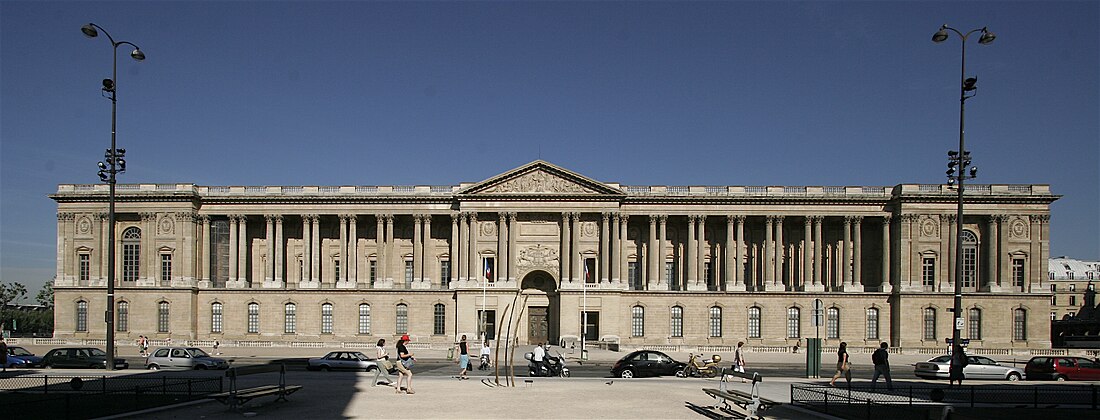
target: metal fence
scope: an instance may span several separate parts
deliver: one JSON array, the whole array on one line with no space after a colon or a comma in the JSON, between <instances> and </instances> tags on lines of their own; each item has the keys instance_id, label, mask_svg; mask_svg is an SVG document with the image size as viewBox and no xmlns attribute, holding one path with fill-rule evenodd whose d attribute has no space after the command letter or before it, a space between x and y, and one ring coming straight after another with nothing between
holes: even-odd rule
<instances>
[{"instance_id":1,"label":"metal fence","mask_svg":"<svg viewBox=\"0 0 1100 420\"><path fill-rule=\"evenodd\" d=\"M1100 387L1094 384L1086 385L1042 385L1020 384L943 387L931 384L895 384L894 390L887 390L884 383L875 388L865 385L849 387L835 387L819 385L791 384L791 403L819 411L834 414L846 414L850 418L872 417L885 410L904 418L910 413L914 419L927 415L927 408L948 406L973 408L978 407L1034 408L1047 407L1097 409L1100 402Z\"/></svg>"},{"instance_id":2,"label":"metal fence","mask_svg":"<svg viewBox=\"0 0 1100 420\"><path fill-rule=\"evenodd\" d=\"M0 379L0 405L6 413L16 413L16 417L30 418L73 419L93 418L119 414L206 398L210 394L222 391L222 377L186 378L113 376L84 376L46 375L42 376L19 376Z\"/></svg>"},{"instance_id":3,"label":"metal fence","mask_svg":"<svg viewBox=\"0 0 1100 420\"><path fill-rule=\"evenodd\" d=\"M105 376L43 375L41 376L20 376L0 378L0 391L29 394L46 394L75 393L79 394L138 393L204 395L222 391L222 376L199 378L173 378L165 376Z\"/></svg>"}]
</instances>

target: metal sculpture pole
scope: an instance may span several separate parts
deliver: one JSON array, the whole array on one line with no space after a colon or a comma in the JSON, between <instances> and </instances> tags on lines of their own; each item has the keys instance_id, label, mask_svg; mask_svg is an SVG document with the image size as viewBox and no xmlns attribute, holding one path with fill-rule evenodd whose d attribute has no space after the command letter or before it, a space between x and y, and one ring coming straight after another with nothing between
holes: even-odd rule
<instances>
[{"instance_id":1,"label":"metal sculpture pole","mask_svg":"<svg viewBox=\"0 0 1100 420\"><path fill-rule=\"evenodd\" d=\"M518 345L517 341L517 345L513 346L510 359L513 360L513 364L509 365L511 386L515 387L514 357L515 350ZM528 295L524 295L523 305L519 309L519 314L517 318L521 320L525 309L526 309L527 301L529 297ZM513 336L518 334L519 326L521 322L517 320L513 334ZM517 294L517 298L520 292ZM513 312L515 309L513 307Z\"/></svg>"},{"instance_id":2,"label":"metal sculpture pole","mask_svg":"<svg viewBox=\"0 0 1100 420\"><path fill-rule=\"evenodd\" d=\"M496 349L494 357L494 368L495 382L498 387L500 384L499 378L500 368L500 363L499 365L500 356L501 330L505 327L503 322L497 326L496 336ZM511 307L510 305L506 305L505 312L509 311ZM504 350L507 351L507 345Z\"/></svg>"}]
</instances>

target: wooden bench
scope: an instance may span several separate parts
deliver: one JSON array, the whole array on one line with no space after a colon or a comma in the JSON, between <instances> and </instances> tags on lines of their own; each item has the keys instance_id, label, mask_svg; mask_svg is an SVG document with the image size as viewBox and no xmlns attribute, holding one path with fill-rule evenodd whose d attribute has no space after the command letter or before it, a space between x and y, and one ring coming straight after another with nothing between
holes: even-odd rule
<instances>
[{"instance_id":1,"label":"wooden bench","mask_svg":"<svg viewBox=\"0 0 1100 420\"><path fill-rule=\"evenodd\" d=\"M210 397L236 410L253 398L274 395L278 396L277 400L287 401L286 396L291 394L301 389L302 385L286 385L285 375L286 369L284 364L272 364L268 365L243 366L231 368L225 373L229 380L229 391L211 395ZM279 380L277 385L266 385L242 389L238 387L237 378L241 376L279 371Z\"/></svg>"},{"instance_id":2,"label":"wooden bench","mask_svg":"<svg viewBox=\"0 0 1100 420\"><path fill-rule=\"evenodd\" d=\"M704 392L718 401L710 409L719 410L733 418L743 418L762 419L763 417L760 413L781 403L759 396L759 384L763 379L757 372L749 373L738 372L731 369L722 369L719 388L703 388ZM732 377L752 380L751 393L729 388L727 381ZM739 408L745 412L734 411L734 406Z\"/></svg>"}]
</instances>

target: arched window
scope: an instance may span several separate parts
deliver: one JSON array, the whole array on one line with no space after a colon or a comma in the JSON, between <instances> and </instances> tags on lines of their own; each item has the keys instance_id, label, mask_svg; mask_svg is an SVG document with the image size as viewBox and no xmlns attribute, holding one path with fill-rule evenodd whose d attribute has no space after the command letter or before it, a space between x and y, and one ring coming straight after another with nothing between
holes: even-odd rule
<instances>
[{"instance_id":1,"label":"arched window","mask_svg":"<svg viewBox=\"0 0 1100 420\"><path fill-rule=\"evenodd\" d=\"M296 304L292 303L286 303L284 311L284 332L288 334L296 333Z\"/></svg>"},{"instance_id":2,"label":"arched window","mask_svg":"<svg viewBox=\"0 0 1100 420\"><path fill-rule=\"evenodd\" d=\"M934 308L925 308L923 311L923 340L936 341L936 313Z\"/></svg>"},{"instance_id":3,"label":"arched window","mask_svg":"<svg viewBox=\"0 0 1100 420\"><path fill-rule=\"evenodd\" d=\"M76 302L76 322L75 331L82 332L87 332L87 319L88 305L87 301L81 300Z\"/></svg>"},{"instance_id":4,"label":"arched window","mask_svg":"<svg viewBox=\"0 0 1100 420\"><path fill-rule=\"evenodd\" d=\"M680 306L672 306L670 313L671 317L670 328L670 335L673 337L683 337L683 308Z\"/></svg>"},{"instance_id":5,"label":"arched window","mask_svg":"<svg viewBox=\"0 0 1100 420\"><path fill-rule=\"evenodd\" d=\"M709 327L710 337L722 337L722 308L717 306L712 306L709 311Z\"/></svg>"},{"instance_id":6,"label":"arched window","mask_svg":"<svg viewBox=\"0 0 1100 420\"><path fill-rule=\"evenodd\" d=\"M1014 310L1013 325L1013 340L1018 341L1023 341L1027 340L1027 311L1021 307Z\"/></svg>"},{"instance_id":7,"label":"arched window","mask_svg":"<svg viewBox=\"0 0 1100 420\"><path fill-rule=\"evenodd\" d=\"M796 307L788 307L787 328L787 338L800 338L800 308Z\"/></svg>"},{"instance_id":8,"label":"arched window","mask_svg":"<svg viewBox=\"0 0 1100 420\"><path fill-rule=\"evenodd\" d=\"M981 317L982 313L981 309L977 308L971 308L968 312L968 338L972 340L982 340L982 321Z\"/></svg>"},{"instance_id":9,"label":"arched window","mask_svg":"<svg viewBox=\"0 0 1100 420\"><path fill-rule=\"evenodd\" d=\"M879 310L876 308L868 308L866 312L866 338L870 340L877 340L879 337Z\"/></svg>"},{"instance_id":10,"label":"arched window","mask_svg":"<svg viewBox=\"0 0 1100 420\"><path fill-rule=\"evenodd\" d=\"M219 302L215 302L211 304L211 322L210 327L212 333L219 333L223 332L223 304Z\"/></svg>"},{"instance_id":11,"label":"arched window","mask_svg":"<svg viewBox=\"0 0 1100 420\"><path fill-rule=\"evenodd\" d=\"M962 260L963 268L961 285L964 289L972 291L976 289L977 285L979 261L978 260L978 250L979 244L976 236L972 231L964 230L962 236Z\"/></svg>"},{"instance_id":12,"label":"arched window","mask_svg":"<svg viewBox=\"0 0 1100 420\"><path fill-rule=\"evenodd\" d=\"M259 333L260 321L259 314L260 316L260 308L258 303L252 302L247 305L247 333Z\"/></svg>"},{"instance_id":13,"label":"arched window","mask_svg":"<svg viewBox=\"0 0 1100 420\"><path fill-rule=\"evenodd\" d=\"M446 309L445 305L441 303L434 304L434 308L433 335L442 335L446 333Z\"/></svg>"},{"instance_id":14,"label":"arched window","mask_svg":"<svg viewBox=\"0 0 1100 420\"><path fill-rule=\"evenodd\" d=\"M124 230L122 234L122 281L136 281L140 274L140 258L141 236L141 230L136 227L129 227Z\"/></svg>"},{"instance_id":15,"label":"arched window","mask_svg":"<svg viewBox=\"0 0 1100 420\"><path fill-rule=\"evenodd\" d=\"M126 301L121 301L117 303L116 311L117 309L116 326L116 331L123 332L128 331L128 323L129 303Z\"/></svg>"},{"instance_id":16,"label":"arched window","mask_svg":"<svg viewBox=\"0 0 1100 420\"><path fill-rule=\"evenodd\" d=\"M637 305L632 307L632 337L644 337L644 307Z\"/></svg>"},{"instance_id":17,"label":"arched window","mask_svg":"<svg viewBox=\"0 0 1100 420\"><path fill-rule=\"evenodd\" d=\"M839 339L840 332L839 327L840 322L839 309L835 307L831 307L827 309L827 323L826 334L828 339Z\"/></svg>"},{"instance_id":18,"label":"arched window","mask_svg":"<svg viewBox=\"0 0 1100 420\"><path fill-rule=\"evenodd\" d=\"M396 334L408 334L408 306L403 303L396 305Z\"/></svg>"},{"instance_id":19,"label":"arched window","mask_svg":"<svg viewBox=\"0 0 1100 420\"><path fill-rule=\"evenodd\" d=\"M761 338L761 308L754 306L748 309L748 314L747 318L748 322L748 338Z\"/></svg>"},{"instance_id":20,"label":"arched window","mask_svg":"<svg viewBox=\"0 0 1100 420\"><path fill-rule=\"evenodd\" d=\"M330 303L325 303L321 305L321 334L333 334L333 305Z\"/></svg>"},{"instance_id":21,"label":"arched window","mask_svg":"<svg viewBox=\"0 0 1100 420\"><path fill-rule=\"evenodd\" d=\"M170 316L170 306L169 302L165 301L159 301L158 304L158 332L165 333L169 332Z\"/></svg>"},{"instance_id":22,"label":"arched window","mask_svg":"<svg viewBox=\"0 0 1100 420\"><path fill-rule=\"evenodd\" d=\"M359 304L358 333L364 335L369 335L371 332L371 309L370 304Z\"/></svg>"}]
</instances>

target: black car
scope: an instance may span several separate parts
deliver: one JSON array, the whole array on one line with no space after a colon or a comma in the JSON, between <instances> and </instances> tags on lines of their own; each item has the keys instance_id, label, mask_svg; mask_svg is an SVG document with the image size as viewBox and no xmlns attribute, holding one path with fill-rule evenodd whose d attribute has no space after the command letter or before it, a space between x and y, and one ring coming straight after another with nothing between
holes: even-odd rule
<instances>
[{"instance_id":1,"label":"black car","mask_svg":"<svg viewBox=\"0 0 1100 420\"><path fill-rule=\"evenodd\" d=\"M42 359L42 366L48 368L99 368L101 369L106 367L106 353L98 348L84 347L76 347L72 348L59 348L50 350ZM115 358L114 363L115 369L128 369L128 364L125 359Z\"/></svg>"},{"instance_id":2,"label":"black car","mask_svg":"<svg viewBox=\"0 0 1100 420\"><path fill-rule=\"evenodd\" d=\"M669 356L659 351L647 350L639 350L628 354L615 363L611 370L611 374L616 377L625 378L629 378L645 376L651 376L674 375L685 368L686 364L681 362L677 362Z\"/></svg>"}]
</instances>

